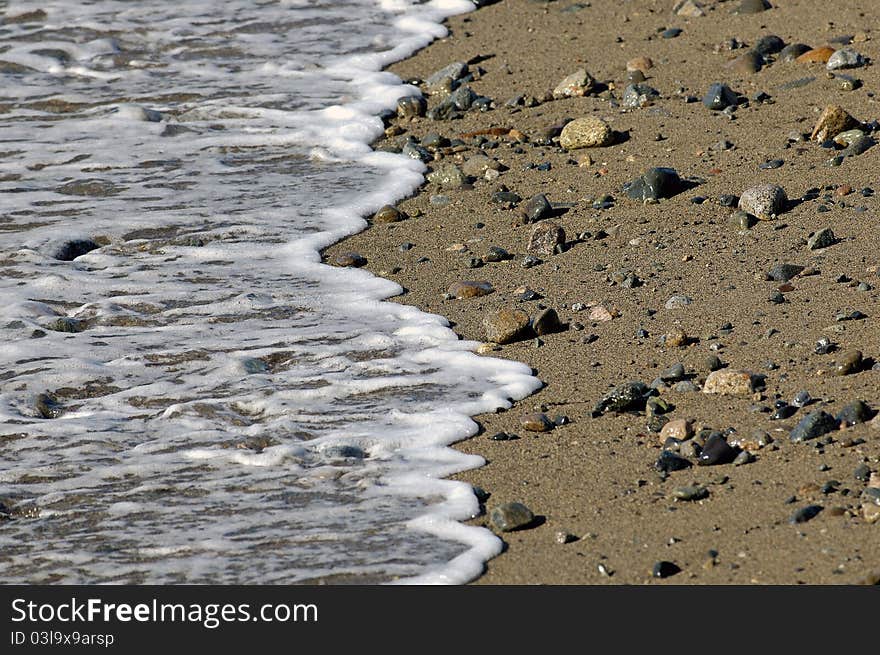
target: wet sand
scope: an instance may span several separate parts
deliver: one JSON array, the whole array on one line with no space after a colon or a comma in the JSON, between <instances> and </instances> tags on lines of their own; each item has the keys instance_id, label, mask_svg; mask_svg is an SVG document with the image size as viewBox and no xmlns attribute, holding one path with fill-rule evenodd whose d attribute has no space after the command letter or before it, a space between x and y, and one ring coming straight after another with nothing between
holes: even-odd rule
<instances>
[{"instance_id":1,"label":"wet sand","mask_svg":"<svg viewBox=\"0 0 880 655\"><path fill-rule=\"evenodd\" d=\"M856 3L781 0L759 14L733 14L740 2L702 2L706 16L689 18L673 14L673 1L594 2L504 0L447 21L450 35L389 69L405 80L422 80L453 61L471 61L471 90L494 101L494 109L465 111L457 119L391 118L379 149L398 150L404 139L437 133L453 142L436 150L430 169L483 154L501 165L500 174L473 178L463 188L445 189L431 183L397 205L410 218L373 226L326 251L327 259L352 250L366 257L368 270L400 283L406 292L393 300L448 317L461 338L486 342L483 317L501 307L521 308L533 318L544 307L558 311L564 330L487 349L489 355L526 362L546 384L543 389L504 412L476 417L482 431L456 448L485 457L486 466L455 476L486 490L485 513L471 522L491 527L491 510L505 502L524 502L539 518L525 529L501 533L506 552L490 561L476 584L832 584L876 581L880 566L880 522L870 522L869 476L880 469L880 429L868 421L795 444L788 434L811 410L836 414L855 399L880 409L880 371L871 367L880 354L878 198L880 146L829 166L836 152L808 139L823 107L838 104L865 125L878 118L877 22ZM655 466L664 444L648 409L592 415L597 402L616 385L636 380L649 384L666 368L681 362L692 390L676 390L677 380L662 386L657 395L673 407L665 418L690 420L695 434L722 431L729 442L757 431L770 437L746 464L694 465L662 475ZM783 62L773 53L759 72L743 72L729 64L770 33L789 43L841 48L845 36L869 65L829 73L823 63ZM720 198L763 184L780 185L791 201L777 217L742 229ZM611 146L565 151L548 129L584 115L603 118L617 134ZM651 204L628 198L622 186L652 167L672 167L686 183L680 192ZM744 396L702 393L712 354L723 362L725 371L744 370L763 377L763 385ZM526 269L522 264L534 226L550 219L566 231L565 249ZM627 61L644 55L654 61L643 82L660 93L643 107L623 106ZM551 100L547 92L581 67L599 82L590 95ZM701 100L713 82L723 82L747 100L731 113L709 110ZM462 280L488 281L495 291L479 298L447 299L449 285ZM522 207L540 192L555 206L554 216L532 224L523 221ZM536 411L567 419L548 432L529 432L520 425L521 416ZM803 389L815 400L786 418L772 419L776 401L790 401ZM781 262L807 268L787 283L768 279L767 272ZM861 350L865 362L849 375L835 375L841 354ZM838 240L828 248L809 250L809 235L830 227ZM492 246L506 249L513 259L472 267ZM693 502L675 499L677 488L702 485L709 495ZM517 207L492 200L501 186L523 198ZM651 572L658 561L672 562L681 570L661 580ZM791 522L796 512L811 505L822 509L807 522ZM669 299L682 294L693 301L683 307L666 308ZM830 353L815 352L822 337L837 345ZM521 286L536 291L537 299L521 300ZM503 430L520 438L500 441L490 438ZM675 27L683 32L667 39L662 30ZM427 96L429 110L442 100ZM642 284L621 283L633 274ZM781 158L776 169L760 165ZM523 104L504 104L522 94Z\"/></svg>"}]
</instances>

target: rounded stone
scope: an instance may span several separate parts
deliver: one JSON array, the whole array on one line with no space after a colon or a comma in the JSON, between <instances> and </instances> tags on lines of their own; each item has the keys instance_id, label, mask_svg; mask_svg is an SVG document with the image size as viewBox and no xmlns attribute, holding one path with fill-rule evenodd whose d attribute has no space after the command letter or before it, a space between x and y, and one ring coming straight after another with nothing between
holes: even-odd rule
<instances>
[{"instance_id":1,"label":"rounded stone","mask_svg":"<svg viewBox=\"0 0 880 655\"><path fill-rule=\"evenodd\" d=\"M510 502L498 506L493 509L490 514L490 520L493 526L498 530L502 532L508 532L524 528L532 524L535 518L531 510L524 504L517 502Z\"/></svg>"},{"instance_id":2,"label":"rounded stone","mask_svg":"<svg viewBox=\"0 0 880 655\"><path fill-rule=\"evenodd\" d=\"M560 135L560 145L567 150L590 147L599 147L611 144L613 140L613 132L608 123L597 117L589 116L575 119L564 126Z\"/></svg>"},{"instance_id":3,"label":"rounded stone","mask_svg":"<svg viewBox=\"0 0 880 655\"><path fill-rule=\"evenodd\" d=\"M539 312L532 321L533 330L539 336L558 332L562 330L562 326L558 314L554 308L548 308Z\"/></svg>"},{"instance_id":4,"label":"rounded stone","mask_svg":"<svg viewBox=\"0 0 880 655\"><path fill-rule=\"evenodd\" d=\"M373 223L391 223L403 220L407 218L406 214L393 205L385 205L376 212L373 217Z\"/></svg>"},{"instance_id":5,"label":"rounded stone","mask_svg":"<svg viewBox=\"0 0 880 655\"><path fill-rule=\"evenodd\" d=\"M861 351L857 350L850 350L842 353L835 367L835 375L847 375L861 371L863 361L863 355Z\"/></svg>"},{"instance_id":6,"label":"rounded stone","mask_svg":"<svg viewBox=\"0 0 880 655\"><path fill-rule=\"evenodd\" d=\"M530 413L521 417L520 422L521 427L526 430L536 432L550 432L554 427L553 422L543 413Z\"/></svg>"},{"instance_id":7,"label":"rounded stone","mask_svg":"<svg viewBox=\"0 0 880 655\"><path fill-rule=\"evenodd\" d=\"M346 252L334 255L329 261L331 265L339 267L360 267L365 265L367 261L363 256L355 252Z\"/></svg>"},{"instance_id":8,"label":"rounded stone","mask_svg":"<svg viewBox=\"0 0 880 655\"><path fill-rule=\"evenodd\" d=\"M785 211L788 201L787 195L781 186L770 184L766 184L747 189L740 197L738 207L761 220L772 220Z\"/></svg>"},{"instance_id":9,"label":"rounded stone","mask_svg":"<svg viewBox=\"0 0 880 655\"><path fill-rule=\"evenodd\" d=\"M690 439L693 435L693 429L691 421L684 419L674 419L666 423L660 431L660 442L663 443L666 439L671 438L683 441Z\"/></svg>"}]
</instances>

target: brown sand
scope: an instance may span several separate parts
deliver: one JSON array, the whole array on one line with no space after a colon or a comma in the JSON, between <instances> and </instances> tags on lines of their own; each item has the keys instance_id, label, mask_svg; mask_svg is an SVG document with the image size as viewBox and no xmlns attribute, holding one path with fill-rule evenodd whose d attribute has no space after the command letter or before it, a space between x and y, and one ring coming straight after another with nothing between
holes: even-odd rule
<instances>
[{"instance_id":1,"label":"brown sand","mask_svg":"<svg viewBox=\"0 0 880 655\"><path fill-rule=\"evenodd\" d=\"M389 69L405 79L422 79L451 62L483 56L482 73L470 88L495 100L496 109L451 121L393 119L392 127L419 138L432 131L450 138L485 128L515 128L529 137L530 143L490 135L499 147L483 152L509 168L495 181L477 180L472 189L442 191L429 184L398 206L414 217L395 224L379 224L329 249L327 255L354 250L366 255L368 269L400 283L407 291L395 300L447 316L464 339L483 340L482 318L492 309L517 305L534 316L540 304L557 309L568 330L507 345L490 354L529 363L547 386L506 412L477 417L482 433L456 447L486 457L487 466L456 476L488 491L487 512L505 501L522 501L544 520L538 526L501 535L508 548L488 564L480 584L736 584L853 583L880 572L880 524L864 520L859 497L867 485L852 474L861 463L880 470L880 431L864 423L833 434L831 444L790 443L787 432L811 409L823 408L832 413L856 398L880 408L879 370L840 376L831 374L838 353L853 348L880 360L878 200L858 193L863 187L880 187L876 174L880 146L830 168L831 151L809 141L787 144L792 131L809 134L823 106L839 103L862 122L876 119L877 65L842 71L862 80L862 87L848 92L818 64L776 62L757 73L737 73L726 62L745 51L722 47L732 37L752 46L765 33L818 47L841 35L856 35L855 49L872 60L880 61L876 19L857 2L773 0L774 9L753 15L731 15L738 2L704 1L708 16L688 19L672 14L673 0L591 1L575 12L572 1L506 0L447 21L451 35ZM659 437L647 430L645 413L590 417L595 403L613 386L629 380L652 381L665 367L680 361L700 385L708 374L704 359L714 352L730 367L766 374L766 390L752 398L663 390L662 397L676 406L670 418L692 418L696 427L767 431L775 441L747 465L696 466L661 479L653 467L661 448ZM654 61L646 82L662 94L651 106L628 110L601 96L567 98L512 111L503 103L518 94L540 98L566 76L583 66L619 100L626 85L626 61L645 54ZM537 192L572 208L557 218L569 236L569 249L528 270L520 265L533 225L522 225L517 211L489 201L501 184L527 199ZM815 186L831 196L837 186L850 185L854 192L841 198L806 200L779 217L743 231L728 225L731 212L716 199L764 182L782 185L793 200ZM556 145L533 145L543 130L565 119L597 115L630 138L606 147L566 153ZM670 166L700 185L648 206L626 197L620 186L653 166ZM735 121L683 97L701 97L714 81L723 81L747 98L764 90L773 100L738 108ZM780 285L762 277L778 261L816 268L817 275L795 277L782 305L767 301ZM792 398L802 388L823 401L776 422L754 407ZM546 434L521 430L519 417L538 408L572 421ZM444 300L448 285L459 280L489 280L496 292L478 299ZM492 244L516 254L514 260L468 269L468 259L482 256ZM571 304L599 302L620 312L612 321L594 322ZM806 250L809 233L830 226L841 242L822 251ZM708 487L710 497L693 503L670 499L673 488L695 483ZM618 269L635 272L645 284L631 290L608 280ZM674 561L683 572L661 581L650 575L659 560ZM791 514L810 503L825 509L808 523L791 524ZM666 347L660 338L678 327L693 338L685 347ZM440 160L458 162L482 151L467 137L462 153L447 151ZM840 345L837 353L816 355L814 345L823 335ZM523 284L542 294L542 300L521 303L513 292ZM663 307L672 294L687 294L694 303L676 310ZM608 193L616 199L611 210L593 210L592 201ZM861 310L867 319L838 322L836 313ZM493 441L487 437L503 430L519 434L519 440ZM676 38L660 38L659 29L676 26L685 30ZM574 242L577 234L601 230L609 236ZM758 165L773 158L785 159L782 168L763 170ZM580 537L569 544L556 543L558 530ZM428 202L438 192L452 200L442 208ZM779 85L809 76L815 80L786 90ZM573 163L585 152L596 162L588 167ZM712 150L722 139L734 143L733 150ZM822 493L821 485L837 480L837 491ZM455 243L468 244L469 253L448 250ZM552 170L523 169L547 161ZM416 244L409 252L397 250L403 241ZM710 199L700 206L690 202L695 195ZM485 514L472 523L490 525ZM393 137L375 146L391 147Z\"/></svg>"}]
</instances>

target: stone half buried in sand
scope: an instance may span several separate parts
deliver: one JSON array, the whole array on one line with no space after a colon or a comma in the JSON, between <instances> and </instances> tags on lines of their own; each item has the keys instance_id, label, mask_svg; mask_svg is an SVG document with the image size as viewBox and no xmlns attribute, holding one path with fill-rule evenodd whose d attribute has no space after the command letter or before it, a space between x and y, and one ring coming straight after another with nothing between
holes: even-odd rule
<instances>
[{"instance_id":1,"label":"stone half buried in sand","mask_svg":"<svg viewBox=\"0 0 880 655\"><path fill-rule=\"evenodd\" d=\"M566 124L560 134L559 140L562 147L567 150L572 150L582 148L607 146L614 142L614 134L609 124L600 118L593 116L588 116L575 119Z\"/></svg>"},{"instance_id":2,"label":"stone half buried in sand","mask_svg":"<svg viewBox=\"0 0 880 655\"><path fill-rule=\"evenodd\" d=\"M487 295L493 292L493 287L489 281L473 281L467 280L453 283L448 289L448 293L457 299L462 299L479 297Z\"/></svg>"},{"instance_id":3,"label":"stone half buried in sand","mask_svg":"<svg viewBox=\"0 0 880 655\"><path fill-rule=\"evenodd\" d=\"M750 188L743 192L739 199L738 208L763 221L773 220L787 209L788 199L784 189L778 185L766 184Z\"/></svg>"},{"instance_id":4,"label":"stone half buried in sand","mask_svg":"<svg viewBox=\"0 0 880 655\"><path fill-rule=\"evenodd\" d=\"M793 442L801 442L816 438L839 429L839 422L834 416L822 410L815 410L804 417L790 433L790 440Z\"/></svg>"},{"instance_id":5,"label":"stone half buried in sand","mask_svg":"<svg viewBox=\"0 0 880 655\"><path fill-rule=\"evenodd\" d=\"M623 189L629 198L644 201L656 201L662 198L670 198L683 190L683 183L675 169L668 167L655 167L648 170L641 176L623 185Z\"/></svg>"},{"instance_id":6,"label":"stone half buried in sand","mask_svg":"<svg viewBox=\"0 0 880 655\"><path fill-rule=\"evenodd\" d=\"M742 370L731 370L723 369L711 372L707 377L703 387L703 392L709 394L733 395L744 396L751 395L759 385L761 378L748 371Z\"/></svg>"}]
</instances>

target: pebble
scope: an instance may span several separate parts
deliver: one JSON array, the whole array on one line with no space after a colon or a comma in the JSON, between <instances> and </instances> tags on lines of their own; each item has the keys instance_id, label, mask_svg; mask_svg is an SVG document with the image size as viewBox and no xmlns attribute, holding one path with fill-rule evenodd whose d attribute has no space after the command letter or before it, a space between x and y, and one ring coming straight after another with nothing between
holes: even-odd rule
<instances>
[{"instance_id":1,"label":"pebble","mask_svg":"<svg viewBox=\"0 0 880 655\"><path fill-rule=\"evenodd\" d=\"M693 427L691 421L684 419L675 419L667 422L662 428L660 432L660 440L662 444L667 439L672 438L681 441L685 441L689 439L693 436Z\"/></svg>"},{"instance_id":2,"label":"pebble","mask_svg":"<svg viewBox=\"0 0 880 655\"><path fill-rule=\"evenodd\" d=\"M533 330L539 336L559 332L563 329L558 314L554 308L548 308L539 312L532 321Z\"/></svg>"},{"instance_id":3,"label":"pebble","mask_svg":"<svg viewBox=\"0 0 880 655\"><path fill-rule=\"evenodd\" d=\"M37 394L34 402L34 406L38 416L47 419L54 419L60 417L64 412L64 407L56 398L49 394L45 393Z\"/></svg>"},{"instance_id":4,"label":"pebble","mask_svg":"<svg viewBox=\"0 0 880 655\"><path fill-rule=\"evenodd\" d=\"M710 355L705 358L704 363L705 368L710 372L717 371L723 368L724 365L721 359L716 355Z\"/></svg>"},{"instance_id":5,"label":"pebble","mask_svg":"<svg viewBox=\"0 0 880 655\"><path fill-rule=\"evenodd\" d=\"M664 335L663 342L666 346L673 347L680 347L685 345L689 342L689 338L686 332L679 328L677 328ZM684 305L673 305L666 308L671 309Z\"/></svg>"},{"instance_id":6,"label":"pebble","mask_svg":"<svg viewBox=\"0 0 880 655\"><path fill-rule=\"evenodd\" d=\"M653 99L659 97L659 92L648 84L637 83L629 84L625 89L622 98L623 107L636 108L644 107L652 104Z\"/></svg>"},{"instance_id":7,"label":"pebble","mask_svg":"<svg viewBox=\"0 0 880 655\"><path fill-rule=\"evenodd\" d=\"M550 256L556 253L558 248L565 245L565 232L563 228L555 222L549 221L545 221L535 226L530 236L527 248L527 252L533 255L541 255Z\"/></svg>"},{"instance_id":8,"label":"pebble","mask_svg":"<svg viewBox=\"0 0 880 655\"><path fill-rule=\"evenodd\" d=\"M865 64L865 60L863 56L852 48L842 48L834 52L827 60L826 67L829 70L847 69L860 67Z\"/></svg>"},{"instance_id":9,"label":"pebble","mask_svg":"<svg viewBox=\"0 0 880 655\"><path fill-rule=\"evenodd\" d=\"M750 213L740 210L732 212L728 219L728 223L737 230L748 230L756 223L756 219Z\"/></svg>"},{"instance_id":10,"label":"pebble","mask_svg":"<svg viewBox=\"0 0 880 655\"><path fill-rule=\"evenodd\" d=\"M523 429L535 432L550 432L554 427L553 422L543 413L530 413L521 417L520 424Z\"/></svg>"},{"instance_id":11,"label":"pebble","mask_svg":"<svg viewBox=\"0 0 880 655\"><path fill-rule=\"evenodd\" d=\"M372 219L374 223L391 223L403 220L409 217L394 205L385 205L374 214Z\"/></svg>"},{"instance_id":12,"label":"pebble","mask_svg":"<svg viewBox=\"0 0 880 655\"><path fill-rule=\"evenodd\" d=\"M52 251L50 256L57 260L64 261L74 261L76 258L100 247L98 243L90 239L71 239L63 242L55 247Z\"/></svg>"},{"instance_id":13,"label":"pebble","mask_svg":"<svg viewBox=\"0 0 880 655\"><path fill-rule=\"evenodd\" d=\"M693 18L705 16L705 12L702 4L693 0L680 0L673 8L673 10L676 15L688 18Z\"/></svg>"},{"instance_id":14,"label":"pebble","mask_svg":"<svg viewBox=\"0 0 880 655\"><path fill-rule=\"evenodd\" d=\"M766 184L750 188L743 192L739 199L738 208L762 220L772 220L785 211L788 201L787 195L781 186L770 184Z\"/></svg>"},{"instance_id":15,"label":"pebble","mask_svg":"<svg viewBox=\"0 0 880 655\"><path fill-rule=\"evenodd\" d=\"M626 64L626 70L629 72L639 71L645 73L653 67L653 62L650 57L644 56L640 56L629 60Z\"/></svg>"},{"instance_id":16,"label":"pebble","mask_svg":"<svg viewBox=\"0 0 880 655\"><path fill-rule=\"evenodd\" d=\"M817 250L829 247L837 242L836 238L833 231L830 227L826 227L811 234L807 243L807 248L810 250Z\"/></svg>"},{"instance_id":17,"label":"pebble","mask_svg":"<svg viewBox=\"0 0 880 655\"><path fill-rule=\"evenodd\" d=\"M695 501L707 498L709 496L709 492L707 488L699 485L690 485L686 486L676 487L672 492L672 497L677 500L688 501Z\"/></svg>"},{"instance_id":18,"label":"pebble","mask_svg":"<svg viewBox=\"0 0 880 655\"><path fill-rule=\"evenodd\" d=\"M61 317L51 322L44 326L46 329L58 332L73 333L78 333L88 329L88 323L84 320L67 317Z\"/></svg>"},{"instance_id":19,"label":"pebble","mask_svg":"<svg viewBox=\"0 0 880 655\"><path fill-rule=\"evenodd\" d=\"M397 101L397 106L396 110L397 114L400 118L410 118L424 116L427 109L427 103L423 96L409 96L401 98Z\"/></svg>"},{"instance_id":20,"label":"pebble","mask_svg":"<svg viewBox=\"0 0 880 655\"><path fill-rule=\"evenodd\" d=\"M843 352L835 367L835 375L847 375L861 371L863 364L863 353L858 350L851 350Z\"/></svg>"},{"instance_id":21,"label":"pebble","mask_svg":"<svg viewBox=\"0 0 880 655\"><path fill-rule=\"evenodd\" d=\"M789 522L793 524L805 523L816 517L821 512L823 508L817 505L809 505L796 510L790 517Z\"/></svg>"},{"instance_id":22,"label":"pebble","mask_svg":"<svg viewBox=\"0 0 880 655\"><path fill-rule=\"evenodd\" d=\"M604 305L596 305L590 308L589 320L599 322L605 322L613 320L614 316Z\"/></svg>"},{"instance_id":23,"label":"pebble","mask_svg":"<svg viewBox=\"0 0 880 655\"><path fill-rule=\"evenodd\" d=\"M667 578L677 574L677 573L681 572L681 568L673 562L667 561L657 561L652 568L652 576L656 578Z\"/></svg>"},{"instance_id":24,"label":"pebble","mask_svg":"<svg viewBox=\"0 0 880 655\"><path fill-rule=\"evenodd\" d=\"M656 201L662 198L671 198L682 190L682 183L676 169L668 167L654 167L649 169L641 176L632 180L623 186L623 189L630 198L643 201L648 200Z\"/></svg>"},{"instance_id":25,"label":"pebble","mask_svg":"<svg viewBox=\"0 0 880 655\"><path fill-rule=\"evenodd\" d=\"M493 292L495 288L487 281L460 281L452 284L448 289L448 293L456 299L464 299L484 296Z\"/></svg>"},{"instance_id":26,"label":"pebble","mask_svg":"<svg viewBox=\"0 0 880 655\"><path fill-rule=\"evenodd\" d=\"M809 404L812 400L811 394L805 390L797 392L790 404L796 407L801 408Z\"/></svg>"},{"instance_id":27,"label":"pebble","mask_svg":"<svg viewBox=\"0 0 880 655\"><path fill-rule=\"evenodd\" d=\"M774 266L767 274L771 280L779 282L787 282L805 270L805 267L798 265L787 263L781 263Z\"/></svg>"},{"instance_id":28,"label":"pebble","mask_svg":"<svg viewBox=\"0 0 880 655\"><path fill-rule=\"evenodd\" d=\"M669 28L661 31L661 38L668 39L675 38L680 35L684 31L680 28Z\"/></svg>"},{"instance_id":29,"label":"pebble","mask_svg":"<svg viewBox=\"0 0 880 655\"><path fill-rule=\"evenodd\" d=\"M430 75L425 81L429 93L440 93L451 88L453 83L468 74L468 65L463 62L453 62Z\"/></svg>"},{"instance_id":30,"label":"pebble","mask_svg":"<svg viewBox=\"0 0 880 655\"><path fill-rule=\"evenodd\" d=\"M578 540L577 536L569 532L565 531L557 531L554 536L555 543L562 545L574 542Z\"/></svg>"},{"instance_id":31,"label":"pebble","mask_svg":"<svg viewBox=\"0 0 880 655\"><path fill-rule=\"evenodd\" d=\"M526 223L536 222L551 215L554 210L544 194L537 194L531 198L523 205L522 210Z\"/></svg>"},{"instance_id":32,"label":"pebble","mask_svg":"<svg viewBox=\"0 0 880 655\"><path fill-rule=\"evenodd\" d=\"M727 85L719 82L711 85L702 100L703 104L708 108L712 110L722 110L730 106L736 106L738 102L737 94L730 89Z\"/></svg>"},{"instance_id":33,"label":"pebble","mask_svg":"<svg viewBox=\"0 0 880 655\"><path fill-rule=\"evenodd\" d=\"M818 48L810 49L797 57L796 60L799 63L826 63L836 50L828 46L823 46Z\"/></svg>"},{"instance_id":34,"label":"pebble","mask_svg":"<svg viewBox=\"0 0 880 655\"><path fill-rule=\"evenodd\" d=\"M478 178L485 177L487 171L494 170L498 170L500 167L499 163L485 155L475 155L468 158L462 166L462 171L468 176Z\"/></svg>"},{"instance_id":35,"label":"pebble","mask_svg":"<svg viewBox=\"0 0 880 655\"><path fill-rule=\"evenodd\" d=\"M738 73L745 74L749 74L759 72L763 67L765 63L764 57L758 52L754 50L750 50L745 53L737 57L728 63L727 66Z\"/></svg>"},{"instance_id":36,"label":"pebble","mask_svg":"<svg viewBox=\"0 0 880 655\"><path fill-rule=\"evenodd\" d=\"M665 309L676 309L684 307L689 305L694 301L688 296L679 294L671 296L664 304Z\"/></svg>"},{"instance_id":37,"label":"pebble","mask_svg":"<svg viewBox=\"0 0 880 655\"><path fill-rule=\"evenodd\" d=\"M329 261L331 265L339 267L360 267L365 265L368 261L363 256L356 252L345 252L334 255Z\"/></svg>"},{"instance_id":38,"label":"pebble","mask_svg":"<svg viewBox=\"0 0 880 655\"><path fill-rule=\"evenodd\" d=\"M530 321L527 313L518 309L502 308L488 314L483 321L483 325L487 341L503 344L507 344L527 336Z\"/></svg>"},{"instance_id":39,"label":"pebble","mask_svg":"<svg viewBox=\"0 0 880 655\"><path fill-rule=\"evenodd\" d=\"M870 420L875 414L868 404L861 400L855 400L845 405L834 419L839 423L847 427L866 422Z\"/></svg>"},{"instance_id":40,"label":"pebble","mask_svg":"<svg viewBox=\"0 0 880 655\"><path fill-rule=\"evenodd\" d=\"M561 147L567 150L572 150L580 148L605 146L611 144L613 140L613 132L608 123L598 117L588 116L586 117L578 118L566 124L561 133L559 139Z\"/></svg>"},{"instance_id":41,"label":"pebble","mask_svg":"<svg viewBox=\"0 0 880 655\"><path fill-rule=\"evenodd\" d=\"M810 136L810 139L815 142L821 143L833 138L842 132L855 128L859 126L859 122L854 118L844 109L838 105L830 105L825 107L818 119Z\"/></svg>"},{"instance_id":42,"label":"pebble","mask_svg":"<svg viewBox=\"0 0 880 655\"><path fill-rule=\"evenodd\" d=\"M596 417L608 411L616 412L639 411L645 407L646 400L650 390L643 382L633 381L617 386L600 400L593 409L592 416Z\"/></svg>"},{"instance_id":43,"label":"pebble","mask_svg":"<svg viewBox=\"0 0 880 655\"><path fill-rule=\"evenodd\" d=\"M562 80L553 91L553 97L557 99L567 97L579 97L586 96L594 90L597 81L584 69L579 69Z\"/></svg>"},{"instance_id":44,"label":"pebble","mask_svg":"<svg viewBox=\"0 0 880 655\"><path fill-rule=\"evenodd\" d=\"M705 442L697 459L697 463L702 466L714 465L731 463L737 455L737 451L729 445L724 436L719 432L712 432Z\"/></svg>"},{"instance_id":45,"label":"pebble","mask_svg":"<svg viewBox=\"0 0 880 655\"><path fill-rule=\"evenodd\" d=\"M755 390L755 377L752 373L742 370L730 370L724 369L711 372L707 377L703 387L703 392L709 394L734 395L751 395Z\"/></svg>"},{"instance_id":46,"label":"pebble","mask_svg":"<svg viewBox=\"0 0 880 655\"><path fill-rule=\"evenodd\" d=\"M783 51L785 44L782 38L776 35L770 34L762 37L755 43L754 48L755 51L763 55L771 55Z\"/></svg>"},{"instance_id":47,"label":"pebble","mask_svg":"<svg viewBox=\"0 0 880 655\"><path fill-rule=\"evenodd\" d=\"M450 163L445 163L438 166L426 176L427 181L437 185L445 189L459 189L466 183L466 177L462 171L457 165Z\"/></svg>"},{"instance_id":48,"label":"pebble","mask_svg":"<svg viewBox=\"0 0 880 655\"><path fill-rule=\"evenodd\" d=\"M801 43L794 43L785 46L779 53L778 60L782 62L792 62L797 60L802 55L810 51L812 49L808 45Z\"/></svg>"},{"instance_id":49,"label":"pebble","mask_svg":"<svg viewBox=\"0 0 880 655\"><path fill-rule=\"evenodd\" d=\"M498 506L493 509L490 514L490 520L493 526L498 530L502 532L508 532L528 527L534 522L535 517L531 510L524 504L517 502L510 502Z\"/></svg>"},{"instance_id":50,"label":"pebble","mask_svg":"<svg viewBox=\"0 0 880 655\"><path fill-rule=\"evenodd\" d=\"M497 246L489 246L486 253L481 259L486 263L495 263L512 259L512 255L506 250Z\"/></svg>"},{"instance_id":51,"label":"pebble","mask_svg":"<svg viewBox=\"0 0 880 655\"><path fill-rule=\"evenodd\" d=\"M685 378L685 368L683 364L679 362L661 371L660 378L665 381L678 381Z\"/></svg>"},{"instance_id":52,"label":"pebble","mask_svg":"<svg viewBox=\"0 0 880 655\"><path fill-rule=\"evenodd\" d=\"M789 434L791 442L801 442L816 438L839 429L838 421L833 416L822 410L816 410L806 415Z\"/></svg>"},{"instance_id":53,"label":"pebble","mask_svg":"<svg viewBox=\"0 0 880 655\"><path fill-rule=\"evenodd\" d=\"M755 452L774 442L772 438L765 430L757 429L748 434L733 433L728 439L728 443L744 451Z\"/></svg>"},{"instance_id":54,"label":"pebble","mask_svg":"<svg viewBox=\"0 0 880 655\"><path fill-rule=\"evenodd\" d=\"M668 473L679 470L683 470L692 466L691 462L685 458L669 450L663 450L654 465L654 468L661 473Z\"/></svg>"}]
</instances>

